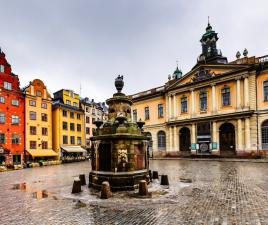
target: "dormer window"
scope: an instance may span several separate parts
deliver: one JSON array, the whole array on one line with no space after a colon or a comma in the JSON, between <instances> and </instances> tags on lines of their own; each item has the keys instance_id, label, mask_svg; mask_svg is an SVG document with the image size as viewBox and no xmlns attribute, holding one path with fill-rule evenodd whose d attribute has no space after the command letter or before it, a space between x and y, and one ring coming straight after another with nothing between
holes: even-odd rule
<instances>
[{"instance_id":1,"label":"dormer window","mask_svg":"<svg viewBox=\"0 0 268 225\"><path fill-rule=\"evenodd\" d=\"M0 65L0 72L2 72L3 74L4 70L4 65Z\"/></svg>"}]
</instances>

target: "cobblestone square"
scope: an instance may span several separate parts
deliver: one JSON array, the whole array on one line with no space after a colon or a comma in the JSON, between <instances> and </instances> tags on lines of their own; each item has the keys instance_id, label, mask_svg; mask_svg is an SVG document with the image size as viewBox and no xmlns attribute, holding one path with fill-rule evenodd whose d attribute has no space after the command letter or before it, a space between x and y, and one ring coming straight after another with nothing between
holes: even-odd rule
<instances>
[{"instance_id":1,"label":"cobblestone square","mask_svg":"<svg viewBox=\"0 0 268 225\"><path fill-rule=\"evenodd\" d=\"M180 160L152 160L150 164L151 169L159 171L159 174L165 174L169 175L170 187L168 194L163 194L159 197L155 195L152 199L138 199L129 197L116 192L113 197L107 200L99 200L87 187L83 187L83 193L76 195L70 195L73 179L81 173L88 175L90 168L90 162L85 162L7 172L0 173L0 213L0 224L5 225L16 224L35 225L62 224L66 225L77 224L184 224L247 224L251 225L260 224L264 225L268 224L268 168L267 163L236 162L200 161ZM180 178L191 178L193 183L185 184L180 182ZM83 204L77 204L78 198Z\"/></svg>"}]
</instances>

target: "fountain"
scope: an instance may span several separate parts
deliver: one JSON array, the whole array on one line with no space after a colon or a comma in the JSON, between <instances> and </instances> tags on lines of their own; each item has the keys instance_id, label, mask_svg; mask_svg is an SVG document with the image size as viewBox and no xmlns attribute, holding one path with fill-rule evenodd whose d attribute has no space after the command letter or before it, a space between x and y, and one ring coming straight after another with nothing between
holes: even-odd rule
<instances>
[{"instance_id":1,"label":"fountain","mask_svg":"<svg viewBox=\"0 0 268 225\"><path fill-rule=\"evenodd\" d=\"M149 182L148 168L149 170L148 152L147 150L149 138L145 136L142 129L144 122L140 121L136 123L132 121L131 114L131 108L132 102L130 98L121 92L124 85L123 76L119 75L115 80L115 86L117 91L112 98L106 100L107 105L109 106L108 115L108 121L104 123L101 121L95 121L97 128L91 138L93 145L91 156L91 163L92 169L89 175L89 186L100 190L103 182L108 181L112 191L123 190L132 190L138 187L139 182L142 180Z\"/></svg>"}]
</instances>

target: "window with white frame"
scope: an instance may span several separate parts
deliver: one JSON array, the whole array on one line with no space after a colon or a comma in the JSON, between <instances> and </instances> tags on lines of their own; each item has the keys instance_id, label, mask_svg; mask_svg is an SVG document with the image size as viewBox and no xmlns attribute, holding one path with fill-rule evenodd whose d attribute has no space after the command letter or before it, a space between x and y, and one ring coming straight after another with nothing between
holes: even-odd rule
<instances>
[{"instance_id":1,"label":"window with white frame","mask_svg":"<svg viewBox=\"0 0 268 225\"><path fill-rule=\"evenodd\" d=\"M13 99L12 98L11 103L13 106L18 106L19 105L19 101L17 99Z\"/></svg>"},{"instance_id":2,"label":"window with white frame","mask_svg":"<svg viewBox=\"0 0 268 225\"><path fill-rule=\"evenodd\" d=\"M4 65L0 65L0 72L2 72L3 74L4 70Z\"/></svg>"},{"instance_id":3,"label":"window with white frame","mask_svg":"<svg viewBox=\"0 0 268 225\"><path fill-rule=\"evenodd\" d=\"M5 81L4 82L4 88L8 90L12 90L12 83Z\"/></svg>"},{"instance_id":4,"label":"window with white frame","mask_svg":"<svg viewBox=\"0 0 268 225\"><path fill-rule=\"evenodd\" d=\"M5 123L5 114L4 113L0 113L0 123Z\"/></svg>"},{"instance_id":5,"label":"window with white frame","mask_svg":"<svg viewBox=\"0 0 268 225\"><path fill-rule=\"evenodd\" d=\"M0 103L5 103L5 97L1 96L0 97Z\"/></svg>"},{"instance_id":6,"label":"window with white frame","mask_svg":"<svg viewBox=\"0 0 268 225\"><path fill-rule=\"evenodd\" d=\"M12 115L11 118L11 124L19 124L19 116L16 115Z\"/></svg>"}]
</instances>

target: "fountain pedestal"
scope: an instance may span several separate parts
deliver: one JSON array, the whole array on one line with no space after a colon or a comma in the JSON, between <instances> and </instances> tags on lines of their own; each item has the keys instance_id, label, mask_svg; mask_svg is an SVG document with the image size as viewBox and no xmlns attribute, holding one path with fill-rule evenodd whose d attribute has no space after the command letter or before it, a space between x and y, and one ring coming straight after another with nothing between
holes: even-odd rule
<instances>
[{"instance_id":1,"label":"fountain pedestal","mask_svg":"<svg viewBox=\"0 0 268 225\"><path fill-rule=\"evenodd\" d=\"M89 175L89 187L101 189L101 183L108 180L112 191L121 190L127 190L137 188L140 180L145 180L149 181L148 176L148 159L147 150L149 138L145 136L142 130L144 123L140 121L137 123L133 122L131 118L131 107L132 103L131 99L121 92L123 85L123 76L117 76L115 83L118 92L114 94L112 98L105 101L109 107L108 114L108 121L103 124L99 121L96 121L97 128L92 137L93 148L91 157L92 161L92 169ZM98 178L93 181L93 180L94 176Z\"/></svg>"}]
</instances>

